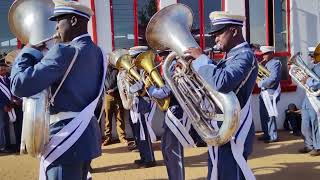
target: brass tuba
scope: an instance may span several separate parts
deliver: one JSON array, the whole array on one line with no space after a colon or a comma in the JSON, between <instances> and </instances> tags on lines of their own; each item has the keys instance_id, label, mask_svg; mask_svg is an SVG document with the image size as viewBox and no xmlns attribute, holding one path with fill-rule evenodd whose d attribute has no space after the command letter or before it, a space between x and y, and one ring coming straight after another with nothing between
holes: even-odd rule
<instances>
[{"instance_id":1,"label":"brass tuba","mask_svg":"<svg viewBox=\"0 0 320 180\"><path fill-rule=\"evenodd\" d=\"M317 81L320 81L320 77L316 74L310 69L309 68L302 59L301 57L301 53L299 52L298 52L289 59L289 63L293 64L292 65L290 68L289 73L293 80L303 88L311 95L315 96L319 96L320 94L320 90L315 91L311 89L302 82L305 78L310 77L311 77Z\"/></svg>"},{"instance_id":2,"label":"brass tuba","mask_svg":"<svg viewBox=\"0 0 320 180\"><path fill-rule=\"evenodd\" d=\"M150 86L150 85L154 85L158 87L162 87L165 85L161 77L153 63L155 58L155 54L153 51L149 50L138 55L134 63L137 67L138 68L140 68L144 70L144 76L143 74L144 81L146 88ZM164 99L155 99L155 101L157 104L160 110L163 111L167 110L169 107L170 101L170 97L168 97Z\"/></svg>"},{"instance_id":3,"label":"brass tuba","mask_svg":"<svg viewBox=\"0 0 320 180\"><path fill-rule=\"evenodd\" d=\"M119 90L120 97L124 108L128 110L132 108L133 102L133 94L129 92L129 89L130 85L136 81L140 80L141 78L140 74L134 69L134 65L131 63L132 59L133 58L129 55L129 51L124 49L117 49L110 53L109 62L115 67L119 70L119 72L117 78L117 83Z\"/></svg>"},{"instance_id":4,"label":"brass tuba","mask_svg":"<svg viewBox=\"0 0 320 180\"><path fill-rule=\"evenodd\" d=\"M9 9L8 19L11 32L23 43L26 44L38 45L59 36L54 35L55 29L55 23L48 20L49 17L53 14L54 4L51 0L15 0ZM21 142L21 148L20 153L27 153L34 157L40 156L46 145L49 140L49 103L48 101L49 93L47 89L39 93L30 97L23 97L23 124Z\"/></svg>"},{"instance_id":5,"label":"brass tuba","mask_svg":"<svg viewBox=\"0 0 320 180\"><path fill-rule=\"evenodd\" d=\"M187 6L182 4L173 4L162 9L155 14L150 20L146 30L146 38L149 45L154 49L163 50L169 48L173 50L166 58L163 65L164 77L180 105L191 121L194 128L204 141L209 145L213 145L218 146L227 143L235 132L239 125L240 107L236 94L232 92L226 94L218 92L215 90L198 75L186 61L184 51L191 47L199 47L189 31L192 25L193 17L191 9ZM169 68L175 57L182 66L181 68L177 67L174 72L173 77L169 71ZM210 120L221 120L223 123L219 130L215 130L209 123ZM222 110L223 114L215 114L215 104Z\"/></svg>"}]
</instances>

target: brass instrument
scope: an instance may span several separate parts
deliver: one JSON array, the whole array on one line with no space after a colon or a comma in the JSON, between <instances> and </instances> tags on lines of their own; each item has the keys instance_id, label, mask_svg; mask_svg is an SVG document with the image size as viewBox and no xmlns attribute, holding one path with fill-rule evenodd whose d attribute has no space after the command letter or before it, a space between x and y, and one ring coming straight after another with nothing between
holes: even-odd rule
<instances>
[{"instance_id":1,"label":"brass instrument","mask_svg":"<svg viewBox=\"0 0 320 180\"><path fill-rule=\"evenodd\" d=\"M144 75L145 79L144 80L144 82L147 89L150 85L154 85L160 87L160 88L164 86L165 85L160 75L154 65L155 53L149 50L138 55L134 63L137 67L143 69L145 74ZM156 102L160 110L163 111L167 110L169 106L170 102L170 97L168 97L164 99L155 99Z\"/></svg>"},{"instance_id":2,"label":"brass instrument","mask_svg":"<svg viewBox=\"0 0 320 180\"><path fill-rule=\"evenodd\" d=\"M149 21L146 31L146 38L149 45L151 47L158 50L163 50L169 48L173 51L166 58L163 65L164 77L180 105L191 121L194 128L204 141L209 145L219 146L227 143L238 128L240 115L240 105L234 92L226 93L221 93L215 90L194 71L186 61L187 54L183 53L190 47L199 47L189 31L192 25L193 17L191 9L185 5L177 3L166 7L157 12ZM218 131L214 129L209 122L211 120L219 120L224 122ZM181 63L181 67L176 67L173 76L170 72L169 68L175 58L177 59L177 63ZM223 114L215 114L215 104L222 110Z\"/></svg>"},{"instance_id":3,"label":"brass instrument","mask_svg":"<svg viewBox=\"0 0 320 180\"><path fill-rule=\"evenodd\" d=\"M264 79L269 77L270 75L270 71L263 66L263 65L259 63L258 66L258 75L256 81L257 83L263 80Z\"/></svg>"},{"instance_id":4,"label":"brass instrument","mask_svg":"<svg viewBox=\"0 0 320 180\"><path fill-rule=\"evenodd\" d=\"M317 63L320 62L320 42L315 49L314 53L313 54L314 61Z\"/></svg>"},{"instance_id":5,"label":"brass instrument","mask_svg":"<svg viewBox=\"0 0 320 180\"><path fill-rule=\"evenodd\" d=\"M124 49L118 49L110 53L110 55L109 62L115 67L119 70L118 76L117 79L117 83L119 90L120 97L124 108L129 110L132 107L133 103L133 95L129 90L130 85L137 81L141 79L141 77L139 73L134 69L134 65L131 63L132 59L133 58L129 55L129 51Z\"/></svg>"},{"instance_id":6,"label":"brass instrument","mask_svg":"<svg viewBox=\"0 0 320 180\"><path fill-rule=\"evenodd\" d=\"M139 81L141 78L140 74L134 69L134 65L131 63L132 59L133 58L129 55L129 51L124 49L117 49L110 53L110 55L109 62L118 69L125 69L128 73L130 81Z\"/></svg>"},{"instance_id":7,"label":"brass instrument","mask_svg":"<svg viewBox=\"0 0 320 180\"><path fill-rule=\"evenodd\" d=\"M50 0L15 0L11 6L8 15L8 19L11 32L24 44L38 45L48 41L48 37L51 41L53 35L55 32L55 22L49 21L48 18L53 14L54 8L54 3ZM30 97L23 97L23 123L20 153L27 153L34 157L40 156L49 140L49 105L48 99L49 95L48 89ZM58 37L55 34L54 37Z\"/></svg>"},{"instance_id":8,"label":"brass instrument","mask_svg":"<svg viewBox=\"0 0 320 180\"><path fill-rule=\"evenodd\" d=\"M8 15L8 20L10 29L13 34L24 44L30 44L34 46L38 46L54 39L59 38L59 34L55 34L55 22L47 20L53 14L54 8L54 3L50 0L40 0L42 1L34 0L15 0L11 6Z\"/></svg>"},{"instance_id":9,"label":"brass instrument","mask_svg":"<svg viewBox=\"0 0 320 180\"><path fill-rule=\"evenodd\" d=\"M315 91L311 89L308 86L307 87L303 81L305 79L309 77L311 77L317 81L320 81L320 77L311 70L308 67L302 59L301 57L301 53L299 52L297 53L289 59L289 62L292 63L292 64L289 71L290 76L294 79L293 80L303 88L310 94L314 96L319 96L320 94L320 90L316 91Z\"/></svg>"}]
</instances>

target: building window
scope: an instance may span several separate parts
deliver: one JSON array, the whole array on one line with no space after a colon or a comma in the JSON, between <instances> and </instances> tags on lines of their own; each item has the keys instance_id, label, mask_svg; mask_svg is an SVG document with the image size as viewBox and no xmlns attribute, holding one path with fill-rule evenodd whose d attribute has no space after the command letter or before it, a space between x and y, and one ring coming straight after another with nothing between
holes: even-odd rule
<instances>
[{"instance_id":1,"label":"building window","mask_svg":"<svg viewBox=\"0 0 320 180\"><path fill-rule=\"evenodd\" d=\"M134 8L132 2L132 0L113 0L112 3L112 7L113 27L114 49L123 48L128 48L134 46L134 18L133 14Z\"/></svg>"},{"instance_id":2,"label":"building window","mask_svg":"<svg viewBox=\"0 0 320 180\"><path fill-rule=\"evenodd\" d=\"M210 32L210 23L209 14L213 11L220 11L224 9L223 4L224 0L178 0L178 3L180 3L184 4L188 6L192 9L194 18L193 21L193 25L191 31L193 35L202 49L212 48L215 44L214 40L211 37L208 33Z\"/></svg>"},{"instance_id":3,"label":"building window","mask_svg":"<svg viewBox=\"0 0 320 180\"><path fill-rule=\"evenodd\" d=\"M289 8L289 0L263 0L265 1L257 0L246 0L246 6L247 24L250 24L247 27L247 41L254 44L265 45L270 45L275 47L275 56L281 61L282 65L282 80L281 85L291 85L291 80L288 71L287 61L291 55L290 53L289 34L289 19L290 15ZM291 89L296 89L294 88L288 88Z\"/></svg>"},{"instance_id":4,"label":"building window","mask_svg":"<svg viewBox=\"0 0 320 180\"><path fill-rule=\"evenodd\" d=\"M145 31L149 22L151 18L157 11L157 5L156 0L138 0L138 17L137 15L138 21L138 33L137 31L138 37L137 36L138 41L138 45L147 45L146 39L145 36Z\"/></svg>"},{"instance_id":5,"label":"building window","mask_svg":"<svg viewBox=\"0 0 320 180\"><path fill-rule=\"evenodd\" d=\"M13 1L0 1L0 20L2 23L1 22L0 35L0 57L4 56L4 55L13 50L17 48L17 40L10 30L8 20L8 13L11 5Z\"/></svg>"},{"instance_id":6,"label":"building window","mask_svg":"<svg viewBox=\"0 0 320 180\"><path fill-rule=\"evenodd\" d=\"M153 14L155 14L157 10L157 5L156 0L111 0L111 5L113 33L113 48L117 49L118 48L129 48L133 46L142 45L147 45L145 38L145 30L149 21Z\"/></svg>"}]
</instances>

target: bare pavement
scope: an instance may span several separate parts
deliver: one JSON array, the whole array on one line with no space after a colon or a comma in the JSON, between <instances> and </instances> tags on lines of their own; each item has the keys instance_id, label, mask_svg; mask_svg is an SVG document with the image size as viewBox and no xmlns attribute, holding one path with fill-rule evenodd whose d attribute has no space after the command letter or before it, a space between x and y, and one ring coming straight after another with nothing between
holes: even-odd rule
<instances>
[{"instance_id":1,"label":"bare pavement","mask_svg":"<svg viewBox=\"0 0 320 180\"><path fill-rule=\"evenodd\" d=\"M303 146L303 139L290 135L286 132L280 132L280 142L266 144L256 141L254 147L254 152L249 161L250 166L256 176L257 180L320 180L320 156L316 157L312 157L307 154L300 154L296 151ZM145 169L140 169L132 162L139 157L138 152L129 152L124 144L114 144L103 148L103 155L92 162L93 171L92 174L94 180L141 180L145 179L156 180L162 180L167 179L167 173L163 161L160 148L160 142L156 142L154 146L157 163L156 167ZM16 154L12 155L0 154L0 180L36 180L38 175L38 160L25 155L21 156ZM199 180L206 179L207 169L207 147L200 148L186 149L185 152L186 179Z\"/></svg>"}]
</instances>

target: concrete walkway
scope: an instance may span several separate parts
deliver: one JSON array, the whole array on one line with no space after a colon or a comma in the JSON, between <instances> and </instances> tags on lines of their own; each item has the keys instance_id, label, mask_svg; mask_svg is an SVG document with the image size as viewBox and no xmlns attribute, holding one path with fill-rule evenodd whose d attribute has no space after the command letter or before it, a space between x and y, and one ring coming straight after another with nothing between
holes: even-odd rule
<instances>
[{"instance_id":1,"label":"concrete walkway","mask_svg":"<svg viewBox=\"0 0 320 180\"><path fill-rule=\"evenodd\" d=\"M303 146L303 140L291 135L286 132L280 132L280 142L269 144L265 144L256 140L253 155L249 158L249 163L256 176L257 180L316 180L320 179L320 156L316 157L312 157L307 154L300 154L296 151ZM158 180L167 179L167 175L160 149L160 141L153 145L158 166L146 169L140 169L132 162L139 157L138 153L128 152L125 146L121 144L114 144L103 148L103 155L93 161L92 166L94 169L92 174L94 180L138 180L147 179ZM38 161L28 156L8 155L0 155L0 180L12 180L37 179L38 169ZM185 150L186 179L201 180L206 178L207 170L207 148L198 148L194 149L189 149Z\"/></svg>"}]
</instances>

